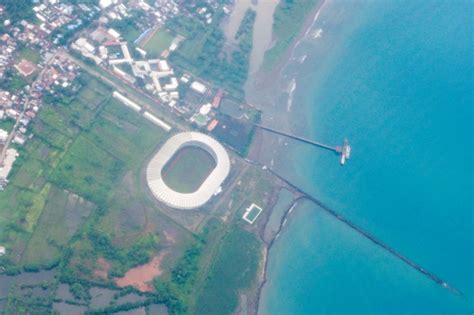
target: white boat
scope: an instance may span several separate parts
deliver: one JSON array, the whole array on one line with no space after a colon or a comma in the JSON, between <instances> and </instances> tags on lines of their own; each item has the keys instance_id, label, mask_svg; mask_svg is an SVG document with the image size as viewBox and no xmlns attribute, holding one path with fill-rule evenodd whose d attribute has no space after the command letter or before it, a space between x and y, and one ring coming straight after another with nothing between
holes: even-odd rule
<instances>
[{"instance_id":1,"label":"white boat","mask_svg":"<svg viewBox=\"0 0 474 315\"><path fill-rule=\"evenodd\" d=\"M351 148L347 139L345 139L344 142L344 144L341 151L341 157L340 164L343 165L345 164L346 160L350 158Z\"/></svg>"}]
</instances>

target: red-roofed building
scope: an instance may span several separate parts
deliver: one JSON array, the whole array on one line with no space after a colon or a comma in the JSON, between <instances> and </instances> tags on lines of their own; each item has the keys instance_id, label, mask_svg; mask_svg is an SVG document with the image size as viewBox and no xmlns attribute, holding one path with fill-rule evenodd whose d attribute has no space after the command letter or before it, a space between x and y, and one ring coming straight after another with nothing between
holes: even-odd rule
<instances>
[{"instance_id":1,"label":"red-roofed building","mask_svg":"<svg viewBox=\"0 0 474 315\"><path fill-rule=\"evenodd\" d=\"M112 40L108 41L107 41L102 44L102 45L106 47L115 46L119 46L122 44L118 41Z\"/></svg>"},{"instance_id":2,"label":"red-roofed building","mask_svg":"<svg viewBox=\"0 0 474 315\"><path fill-rule=\"evenodd\" d=\"M208 124L207 129L210 132L215 129L215 128L218 124L220 122L216 119L214 119Z\"/></svg>"},{"instance_id":3,"label":"red-roofed building","mask_svg":"<svg viewBox=\"0 0 474 315\"><path fill-rule=\"evenodd\" d=\"M25 111L25 116L32 119L35 118L36 114L32 111L27 111L26 113Z\"/></svg>"},{"instance_id":4,"label":"red-roofed building","mask_svg":"<svg viewBox=\"0 0 474 315\"><path fill-rule=\"evenodd\" d=\"M37 68L36 67L34 64L27 60L23 59L18 63L18 64L14 66L18 71L20 74L26 77L29 76L35 72Z\"/></svg>"},{"instance_id":5,"label":"red-roofed building","mask_svg":"<svg viewBox=\"0 0 474 315\"><path fill-rule=\"evenodd\" d=\"M219 108L223 94L223 90L221 89L220 88L214 97L212 102L212 106L215 108Z\"/></svg>"}]
</instances>

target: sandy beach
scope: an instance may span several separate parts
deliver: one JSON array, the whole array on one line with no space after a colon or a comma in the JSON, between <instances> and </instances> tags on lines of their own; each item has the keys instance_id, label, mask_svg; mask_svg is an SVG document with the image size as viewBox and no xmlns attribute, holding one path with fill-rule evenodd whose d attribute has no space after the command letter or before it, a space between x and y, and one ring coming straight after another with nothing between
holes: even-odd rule
<instances>
[{"instance_id":1,"label":"sandy beach","mask_svg":"<svg viewBox=\"0 0 474 315\"><path fill-rule=\"evenodd\" d=\"M276 110L275 104L279 95L275 90L285 89L291 94L291 89L295 90L295 84L291 87L281 87L281 81L282 71L289 62L292 57L294 50L303 38L308 35L316 20L324 6L325 0L317 5L307 17L299 34L294 41L271 70L265 70L261 69L249 78L246 89L246 96L249 103L263 111L263 124L273 125L277 124L282 129L289 128L288 116L286 111ZM259 304L262 292L267 280L266 278L268 259L268 255L270 250L289 217L293 208L298 201L296 200L286 209L280 219L280 224L275 234L270 240L264 241L264 247L262 250L262 256L261 271L258 276L257 283L252 290L247 292L247 298L244 305L240 305L239 310L246 306L248 314L253 315L258 314ZM282 146L286 140L281 137L273 135L265 134L258 130L250 151L249 158L256 161L272 161L272 157L276 150L275 148ZM265 229L269 216L266 223L258 230L262 240L264 239ZM266 145L262 146L263 141ZM249 298L254 295L253 299ZM273 167L270 163L269 167Z\"/></svg>"}]
</instances>

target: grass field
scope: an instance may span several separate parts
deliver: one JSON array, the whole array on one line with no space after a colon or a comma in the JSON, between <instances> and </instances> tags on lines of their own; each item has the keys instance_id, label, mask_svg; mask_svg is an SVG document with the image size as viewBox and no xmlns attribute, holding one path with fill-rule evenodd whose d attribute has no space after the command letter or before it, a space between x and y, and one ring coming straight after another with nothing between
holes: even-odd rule
<instances>
[{"instance_id":1,"label":"grass field","mask_svg":"<svg viewBox=\"0 0 474 315\"><path fill-rule=\"evenodd\" d=\"M139 170L142 162L154 149L164 136L161 130L115 101L112 97L109 88L89 76L85 81L86 85L69 102L46 104L32 126L32 131L35 136L26 146L19 149L20 155L10 177L10 182L5 191L0 194L0 244L5 245L10 255L4 256L13 262L28 265L44 266L49 265L60 257L63 250L74 233L80 230L90 212L98 207L107 208L112 195L121 195L117 190L124 188L118 184L126 172Z\"/></svg>"},{"instance_id":2,"label":"grass field","mask_svg":"<svg viewBox=\"0 0 474 315\"><path fill-rule=\"evenodd\" d=\"M158 253L168 252L162 266L164 274L155 281L170 281L164 295L150 293L149 298L165 302L171 314L229 314L234 311L238 301L239 291L251 286L259 265L261 244L256 235L243 228L252 228L241 220L241 208L251 200L263 205L267 188L262 185L257 187L246 175L241 181L245 183L235 195L232 218L226 223L216 216L211 218L201 232L189 233L163 212L143 187L143 164L167 136L161 129L113 99L107 86L88 76L82 81L84 85L77 94L63 102L52 102L44 106L31 126L34 137L22 148L6 190L0 194L0 244L7 246L7 255L0 257L0 265L9 259L14 264L32 267L50 267L59 261L57 274L60 281L71 283L112 285L113 277L120 277L129 269L147 262ZM165 168L169 181L175 181L175 186L188 192L197 189L215 166L215 161L206 151L195 147L187 147L179 152ZM96 274L99 258L106 261L109 267L105 277ZM248 173L254 180L260 173Z\"/></svg>"},{"instance_id":3,"label":"grass field","mask_svg":"<svg viewBox=\"0 0 474 315\"><path fill-rule=\"evenodd\" d=\"M163 51L169 47L174 38L168 31L164 29L159 29L161 30L156 31L152 38L150 38L148 42L145 44L144 48L151 56L158 57Z\"/></svg>"},{"instance_id":4,"label":"grass field","mask_svg":"<svg viewBox=\"0 0 474 315\"><path fill-rule=\"evenodd\" d=\"M215 167L216 163L212 156L206 151L198 147L192 146L188 146L179 150L169 161L163 168L162 173L165 183L173 190L183 193L190 193L196 191Z\"/></svg>"},{"instance_id":5,"label":"grass field","mask_svg":"<svg viewBox=\"0 0 474 315\"><path fill-rule=\"evenodd\" d=\"M35 64L37 64L40 62L41 58L41 56L39 52L27 47L22 47L24 48L20 49L19 54L20 59L25 59Z\"/></svg>"},{"instance_id":6,"label":"grass field","mask_svg":"<svg viewBox=\"0 0 474 315\"><path fill-rule=\"evenodd\" d=\"M255 235L234 225L224 237L219 251L212 264L203 288L198 297L196 304L195 314L221 315L232 314L235 310L238 304L239 294L239 290L245 289L251 285L258 269L260 257L260 244Z\"/></svg>"},{"instance_id":7,"label":"grass field","mask_svg":"<svg viewBox=\"0 0 474 315\"><path fill-rule=\"evenodd\" d=\"M75 141L51 176L51 181L60 187L74 192L98 204L103 204L106 200L109 193L113 187L115 182L123 172L123 164L94 143L90 141L81 134Z\"/></svg>"},{"instance_id":8,"label":"grass field","mask_svg":"<svg viewBox=\"0 0 474 315\"><path fill-rule=\"evenodd\" d=\"M8 132L10 132L12 130L15 123L15 120L10 118L8 118L0 121L0 129L2 129Z\"/></svg>"},{"instance_id":9,"label":"grass field","mask_svg":"<svg viewBox=\"0 0 474 315\"><path fill-rule=\"evenodd\" d=\"M278 5L274 14L273 31L273 35L277 40L274 46L265 53L264 62L263 66L267 69L271 68L285 52L301 30L306 17L321 0L282 0Z\"/></svg>"},{"instance_id":10,"label":"grass field","mask_svg":"<svg viewBox=\"0 0 474 315\"><path fill-rule=\"evenodd\" d=\"M48 265L57 261L61 255L61 251L80 226L86 219L95 206L92 203L88 202L74 194L72 194L53 186L49 193L46 204L39 219L38 224L29 242L22 260L27 263L32 262L43 265Z\"/></svg>"}]
</instances>

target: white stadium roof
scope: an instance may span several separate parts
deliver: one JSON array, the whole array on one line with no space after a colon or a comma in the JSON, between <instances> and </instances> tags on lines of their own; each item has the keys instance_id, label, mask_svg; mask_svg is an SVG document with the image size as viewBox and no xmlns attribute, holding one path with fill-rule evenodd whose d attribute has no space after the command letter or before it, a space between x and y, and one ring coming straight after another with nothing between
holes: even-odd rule
<instances>
[{"instance_id":1,"label":"white stadium roof","mask_svg":"<svg viewBox=\"0 0 474 315\"><path fill-rule=\"evenodd\" d=\"M167 141L154 156L148 165L146 173L147 181L149 187L155 197L159 200L171 207L181 209L192 209L201 207L217 192L229 173L230 169L230 162L228 154L222 145L214 139L204 134L196 132L184 132L175 135L169 139ZM216 165L207 178L195 192L189 193L181 193L174 190L167 186L162 177L162 169L178 150L187 146L197 146L207 151L215 159Z\"/></svg>"}]
</instances>

